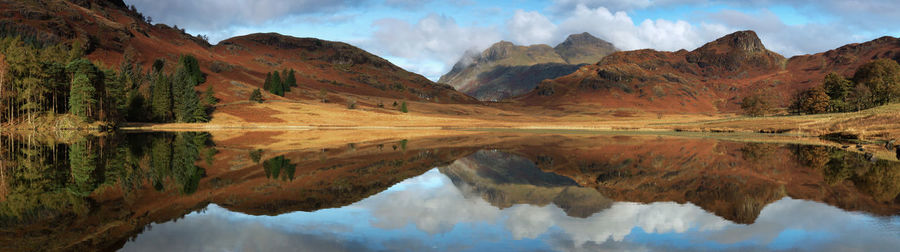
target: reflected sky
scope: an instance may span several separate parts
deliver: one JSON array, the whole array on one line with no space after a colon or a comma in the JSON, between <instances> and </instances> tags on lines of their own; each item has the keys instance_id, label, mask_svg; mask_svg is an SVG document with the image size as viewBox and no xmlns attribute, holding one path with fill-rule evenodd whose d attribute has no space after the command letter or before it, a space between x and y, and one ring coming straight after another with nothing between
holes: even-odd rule
<instances>
[{"instance_id":1,"label":"reflected sky","mask_svg":"<svg viewBox=\"0 0 900 252\"><path fill-rule=\"evenodd\" d=\"M784 198L766 206L752 225L735 224L689 203L658 202L649 204L619 202L586 218L568 216L561 208L552 204L541 206L521 204L502 209L492 205L468 187L454 185L449 178L435 168L424 174L401 182L380 193L346 207L308 212L296 212L273 216L255 216L232 212L215 205L175 221L153 225L124 246L123 251L283 251L287 250L322 251L493 251L500 250L537 251L658 250L728 250L889 251L900 247L900 217L877 217L863 213L845 211L822 203Z\"/></svg>"}]
</instances>

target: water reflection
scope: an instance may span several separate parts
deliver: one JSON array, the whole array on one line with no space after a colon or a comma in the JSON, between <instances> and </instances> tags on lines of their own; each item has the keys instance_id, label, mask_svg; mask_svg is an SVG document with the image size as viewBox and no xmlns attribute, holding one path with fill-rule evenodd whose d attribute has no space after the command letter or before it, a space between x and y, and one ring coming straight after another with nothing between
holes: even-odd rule
<instances>
[{"instance_id":1,"label":"water reflection","mask_svg":"<svg viewBox=\"0 0 900 252\"><path fill-rule=\"evenodd\" d=\"M133 134L79 139L63 144L4 137L0 158L0 250L154 250L289 250L299 248L315 250L588 250L619 249L684 250L730 249L737 250L880 250L899 245L898 218L900 211L900 162L824 146L750 143L694 138L650 136L570 136L491 133L302 146L280 142L287 133L257 132L213 141L208 133L165 133ZM328 136L310 135L310 141Z\"/></svg>"},{"instance_id":2,"label":"water reflection","mask_svg":"<svg viewBox=\"0 0 900 252\"><path fill-rule=\"evenodd\" d=\"M896 229L900 223L898 218L881 218L861 213L846 212L824 204L786 197L766 206L755 223L748 225L737 224L710 213L692 204L661 202L647 204L620 202L611 204L608 208L584 218L570 216L554 204L542 206L523 204L501 209L484 200L480 195L454 184L449 177L435 169L421 175L402 182L381 193L346 207L308 212L289 213L273 217L261 217L232 212L214 205L199 213L191 214L181 221L157 225L124 248L125 251L210 250L249 250L265 251L304 248L320 251L402 250L407 251L436 250L588 250L607 249L696 250L720 249L731 250L779 250L842 251L851 250L888 251L899 245Z\"/></svg>"}]
</instances>

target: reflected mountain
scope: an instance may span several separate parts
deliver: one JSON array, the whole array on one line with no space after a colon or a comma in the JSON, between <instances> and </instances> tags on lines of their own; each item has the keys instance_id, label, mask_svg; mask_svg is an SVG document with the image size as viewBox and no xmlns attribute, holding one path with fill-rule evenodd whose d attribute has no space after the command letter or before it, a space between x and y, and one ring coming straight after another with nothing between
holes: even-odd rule
<instances>
[{"instance_id":1,"label":"reflected mountain","mask_svg":"<svg viewBox=\"0 0 900 252\"><path fill-rule=\"evenodd\" d=\"M479 195L494 206L502 209L521 204L528 204L538 206L544 206L551 203L563 209L569 216L585 218L610 206L614 202L592 188L581 187L570 178L555 174L542 171L531 161L522 157L502 152L481 150L467 157L454 161L451 165L438 168L440 172L447 176L462 191L471 191Z\"/></svg>"},{"instance_id":2,"label":"reflected mountain","mask_svg":"<svg viewBox=\"0 0 900 252\"><path fill-rule=\"evenodd\" d=\"M0 250L31 251L78 250L115 250L157 224L178 220L193 212L204 211L211 203L227 211L255 216L276 216L299 211L315 211L345 207L385 193L400 182L421 175L436 167L468 201L479 199L500 210L558 207L568 223L591 219L622 203L660 204L670 202L698 208L735 223L746 224L756 223L764 208L786 197L823 203L848 211L859 211L882 216L896 216L900 211L900 163L823 145L807 145L741 142L707 138L652 136L571 135L467 132L461 134L374 139L353 143L338 140L355 132L311 133L303 142L284 134L307 134L291 132L247 132L220 141L207 133L145 133L94 137L61 143L3 136L0 157ZM386 204L385 212L400 204Z\"/></svg>"}]
</instances>

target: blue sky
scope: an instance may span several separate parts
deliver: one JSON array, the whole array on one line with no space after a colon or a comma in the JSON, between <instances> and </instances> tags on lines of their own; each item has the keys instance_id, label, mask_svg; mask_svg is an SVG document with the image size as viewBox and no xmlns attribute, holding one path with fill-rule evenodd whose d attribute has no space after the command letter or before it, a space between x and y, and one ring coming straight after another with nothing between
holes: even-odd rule
<instances>
[{"instance_id":1,"label":"blue sky","mask_svg":"<svg viewBox=\"0 0 900 252\"><path fill-rule=\"evenodd\" d=\"M293 1L275 0L125 0L156 22L177 25L192 34L207 34L214 43L230 37L260 32L276 32L287 35L347 42L385 58L406 69L435 80L447 71L468 50L480 51L503 39L519 44L558 44L569 34L588 32L625 50L648 48L671 51L682 49L691 50L719 37L738 30L754 29L768 48L786 56L822 52L848 43L863 42L883 36L900 36L900 14L900 1L883 0L863 1L828 0L816 1L794 0L757 0L735 1L697 0L570 0L537 1L525 0L493 1L458 0L334 0L328 1L306 0Z\"/></svg>"}]
</instances>

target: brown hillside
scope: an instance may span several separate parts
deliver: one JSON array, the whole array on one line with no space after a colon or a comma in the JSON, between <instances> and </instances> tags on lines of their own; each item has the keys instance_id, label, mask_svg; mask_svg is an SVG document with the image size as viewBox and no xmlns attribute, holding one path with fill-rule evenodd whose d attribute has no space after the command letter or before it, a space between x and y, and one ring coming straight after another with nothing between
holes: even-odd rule
<instances>
[{"instance_id":1,"label":"brown hillside","mask_svg":"<svg viewBox=\"0 0 900 252\"><path fill-rule=\"evenodd\" d=\"M166 59L171 66L181 54L192 54L199 60L202 71L208 75L207 80L198 90L212 86L217 97L224 103L247 100L252 90L263 85L266 73L292 68L297 70L297 79L299 86L286 95L287 99L306 98L315 99L322 89L331 94L348 94L427 102L454 103L472 103L477 101L445 85L436 84L421 76L404 70L381 58L348 44L309 38L297 38L271 33L249 35L228 39L214 46L199 38L185 33L182 29L161 24L152 25L146 22L140 13L127 9L122 1L83 0L77 1L52 0L39 2L23 1L0 1L0 26L6 32L32 37L47 43L82 43L88 54L88 58L107 67L118 66L126 53L148 69L154 60L160 58ZM266 94L266 100L278 100L282 98Z\"/></svg>"},{"instance_id":2,"label":"brown hillside","mask_svg":"<svg viewBox=\"0 0 900 252\"><path fill-rule=\"evenodd\" d=\"M821 84L825 74L834 71L848 76L860 65L877 58L900 59L900 39L885 37L861 44L853 44L823 53L793 57L787 60L779 54L767 50L753 31L740 31L724 36L693 51L662 52L649 49L614 53L596 64L583 67L572 74L543 82L534 90L515 99L522 105L536 105L548 107L557 107L577 104L619 108L637 108L649 111L710 113L717 112L736 112L743 97L757 93L763 93L774 102L783 107L787 106L791 97L800 90Z\"/></svg>"}]
</instances>

